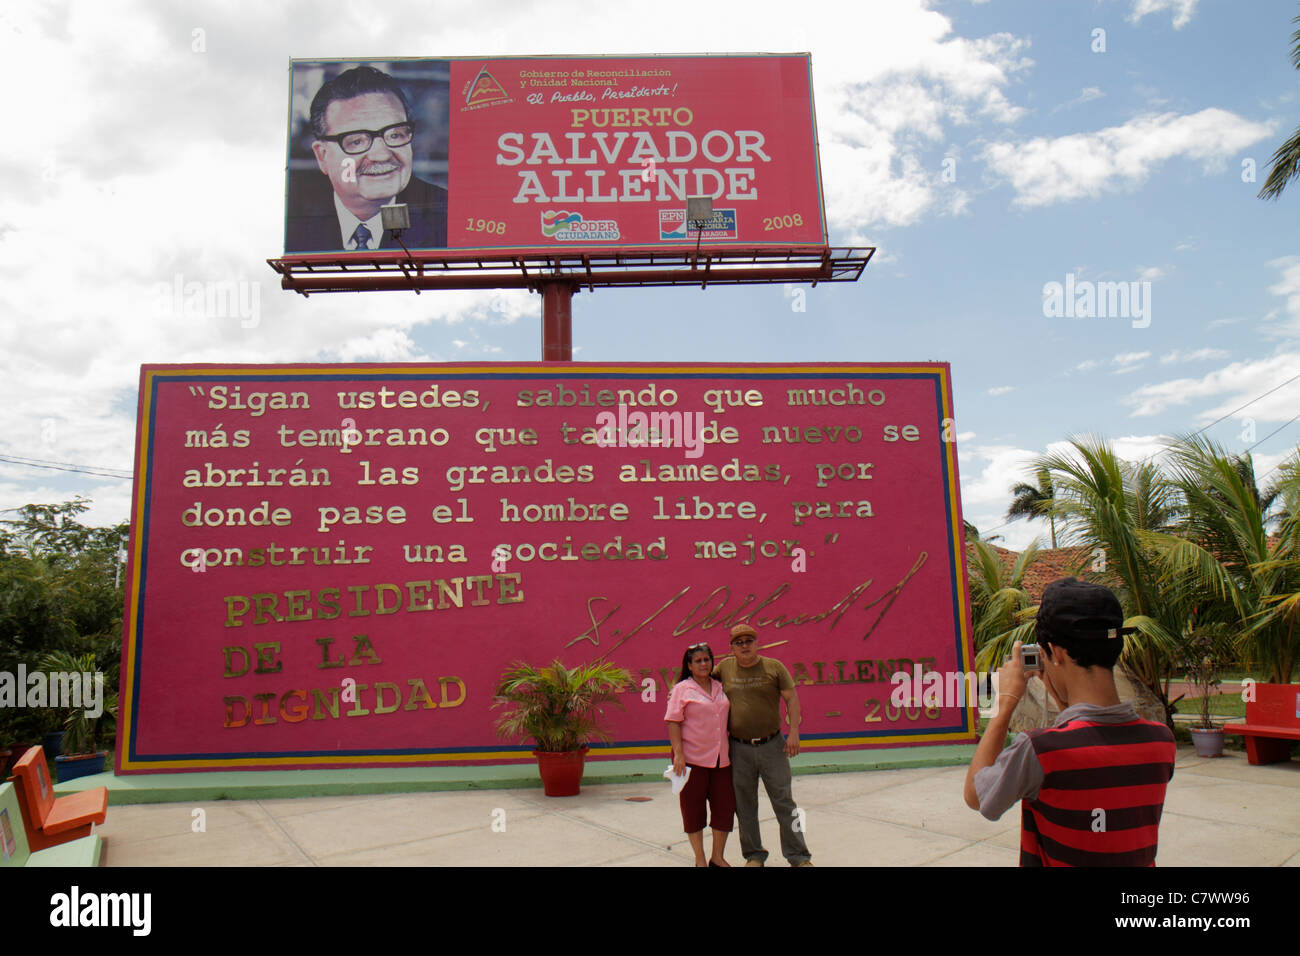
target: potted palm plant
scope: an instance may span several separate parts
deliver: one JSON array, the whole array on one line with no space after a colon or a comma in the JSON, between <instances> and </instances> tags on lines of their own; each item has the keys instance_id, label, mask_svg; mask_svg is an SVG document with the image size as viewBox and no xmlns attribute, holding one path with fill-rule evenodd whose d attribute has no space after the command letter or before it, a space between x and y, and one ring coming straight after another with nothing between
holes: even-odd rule
<instances>
[{"instance_id":1,"label":"potted palm plant","mask_svg":"<svg viewBox=\"0 0 1300 956\"><path fill-rule=\"evenodd\" d=\"M108 752L102 748L115 729L117 702L116 691L104 685L100 713L94 717L87 716L89 701L83 701L83 707L63 709L61 719L65 732L63 736L63 754L55 757L58 778L60 782L102 772ZM66 651L56 651L44 655L41 664L46 673L59 672L79 675L98 673L94 653L73 654Z\"/></svg>"},{"instance_id":2,"label":"potted palm plant","mask_svg":"<svg viewBox=\"0 0 1300 956\"><path fill-rule=\"evenodd\" d=\"M630 673L604 661L568 668L557 658L550 666L538 668L520 661L510 665L501 677L492 706L508 708L497 723L497 731L504 738L531 738L535 743L539 770L547 796L572 796L579 792L588 742L594 739L608 740L609 736L602 726L605 705L622 705L617 696L631 684Z\"/></svg>"},{"instance_id":3,"label":"potted palm plant","mask_svg":"<svg viewBox=\"0 0 1300 956\"><path fill-rule=\"evenodd\" d=\"M1222 757L1224 742L1224 732L1221 724L1216 727L1210 715L1210 698L1212 691L1221 683L1220 672L1227 662L1225 642L1219 629L1209 625L1189 634L1177 661L1186 671L1188 684L1195 689L1198 699L1197 719L1190 729L1197 755L1204 757Z\"/></svg>"}]
</instances>

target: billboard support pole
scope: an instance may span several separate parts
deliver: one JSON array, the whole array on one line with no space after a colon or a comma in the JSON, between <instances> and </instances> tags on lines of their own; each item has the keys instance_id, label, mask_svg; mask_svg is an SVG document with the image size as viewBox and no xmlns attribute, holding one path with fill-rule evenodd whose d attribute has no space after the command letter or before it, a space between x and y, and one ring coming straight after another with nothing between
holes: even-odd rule
<instances>
[{"instance_id":1,"label":"billboard support pole","mask_svg":"<svg viewBox=\"0 0 1300 956\"><path fill-rule=\"evenodd\" d=\"M541 282L542 306L542 361L572 362L572 297L579 287L574 283L562 280Z\"/></svg>"}]
</instances>

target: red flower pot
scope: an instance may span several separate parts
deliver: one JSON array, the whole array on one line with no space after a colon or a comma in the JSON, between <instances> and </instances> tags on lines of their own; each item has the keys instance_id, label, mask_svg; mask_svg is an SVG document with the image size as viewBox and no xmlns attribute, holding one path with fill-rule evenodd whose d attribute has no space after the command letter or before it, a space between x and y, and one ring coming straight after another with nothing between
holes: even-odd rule
<instances>
[{"instance_id":1,"label":"red flower pot","mask_svg":"<svg viewBox=\"0 0 1300 956\"><path fill-rule=\"evenodd\" d=\"M584 747L577 751L556 752L532 751L538 760L539 771L544 785L544 791L547 796L571 796L578 795L583 774L585 756L589 748Z\"/></svg>"}]
</instances>

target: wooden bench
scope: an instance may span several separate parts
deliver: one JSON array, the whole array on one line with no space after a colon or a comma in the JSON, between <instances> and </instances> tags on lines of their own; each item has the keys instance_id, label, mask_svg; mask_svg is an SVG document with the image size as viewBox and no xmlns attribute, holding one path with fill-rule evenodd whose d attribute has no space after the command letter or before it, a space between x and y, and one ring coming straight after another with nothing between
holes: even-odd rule
<instances>
[{"instance_id":1,"label":"wooden bench","mask_svg":"<svg viewBox=\"0 0 1300 956\"><path fill-rule=\"evenodd\" d=\"M11 782L0 783L0 867L37 867L98 866L101 860L103 843L101 836L95 835L63 843L31 853L17 788Z\"/></svg>"},{"instance_id":2,"label":"wooden bench","mask_svg":"<svg viewBox=\"0 0 1300 956\"><path fill-rule=\"evenodd\" d=\"M1255 700L1247 701L1245 722L1224 724L1225 733L1244 736L1249 763L1253 765L1286 761L1290 758L1291 741L1300 740L1300 685L1288 684L1258 684L1254 686Z\"/></svg>"},{"instance_id":3,"label":"wooden bench","mask_svg":"<svg viewBox=\"0 0 1300 956\"><path fill-rule=\"evenodd\" d=\"M43 747L33 747L24 754L14 766L14 774L10 779L17 793L28 843L33 852L90 836L93 824L102 824L106 817L108 795L107 788L103 786L82 792L55 797L49 777Z\"/></svg>"}]
</instances>

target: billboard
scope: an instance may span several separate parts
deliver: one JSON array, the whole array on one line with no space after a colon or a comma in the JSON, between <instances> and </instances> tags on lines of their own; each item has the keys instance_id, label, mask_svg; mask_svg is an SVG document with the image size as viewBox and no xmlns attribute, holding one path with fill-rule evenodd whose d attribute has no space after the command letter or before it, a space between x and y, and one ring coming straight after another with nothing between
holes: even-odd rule
<instances>
[{"instance_id":1,"label":"billboard","mask_svg":"<svg viewBox=\"0 0 1300 956\"><path fill-rule=\"evenodd\" d=\"M803 712L802 745L807 750L972 741L969 709L890 705L893 673L971 671L971 643L949 369L946 364L427 365L147 366L142 369L119 715L118 772L409 764L530 759L528 742L499 740L490 701L501 671L512 662L612 660L636 677L610 722L615 742L592 756L623 757L666 753L665 703L686 646L705 640L722 656L733 624L755 624L761 653L785 662L796 682Z\"/></svg>"},{"instance_id":2,"label":"billboard","mask_svg":"<svg viewBox=\"0 0 1300 956\"><path fill-rule=\"evenodd\" d=\"M402 248L382 226L382 205L406 203L412 221L400 238L409 249L520 250L647 247L664 251L706 241L713 245L759 246L826 245L809 56L801 55L480 58L343 61L292 60L289 120L285 254L358 252ZM714 198L714 217L700 229L686 221L686 198L699 195Z\"/></svg>"}]
</instances>

